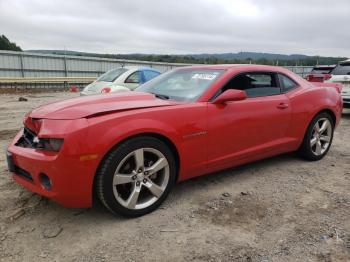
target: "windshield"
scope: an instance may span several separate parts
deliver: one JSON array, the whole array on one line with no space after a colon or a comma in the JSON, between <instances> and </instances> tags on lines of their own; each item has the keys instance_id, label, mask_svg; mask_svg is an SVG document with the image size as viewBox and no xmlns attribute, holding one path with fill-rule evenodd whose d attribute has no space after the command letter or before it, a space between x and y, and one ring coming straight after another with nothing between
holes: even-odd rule
<instances>
[{"instance_id":1,"label":"windshield","mask_svg":"<svg viewBox=\"0 0 350 262\"><path fill-rule=\"evenodd\" d=\"M350 75L350 63L343 63L338 65L332 70L331 74L336 75Z\"/></svg>"},{"instance_id":2,"label":"windshield","mask_svg":"<svg viewBox=\"0 0 350 262\"><path fill-rule=\"evenodd\" d=\"M159 76L137 88L135 91L152 93L161 98L166 99L170 99L182 101L194 101L203 94L206 89L225 71L223 70L213 70L199 69L184 68L172 70L160 76Z\"/></svg>"},{"instance_id":3,"label":"windshield","mask_svg":"<svg viewBox=\"0 0 350 262\"><path fill-rule=\"evenodd\" d=\"M105 73L99 77L96 81L99 82L103 81L106 82L114 82L119 76L129 70L125 69L126 68L116 68L118 69L113 69Z\"/></svg>"}]
</instances>

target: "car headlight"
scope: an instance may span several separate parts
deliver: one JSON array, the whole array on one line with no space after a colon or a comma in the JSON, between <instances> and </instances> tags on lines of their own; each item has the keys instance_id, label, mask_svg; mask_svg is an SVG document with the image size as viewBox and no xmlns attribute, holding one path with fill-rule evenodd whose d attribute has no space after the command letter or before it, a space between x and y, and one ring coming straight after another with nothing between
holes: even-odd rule
<instances>
[{"instance_id":1,"label":"car headlight","mask_svg":"<svg viewBox=\"0 0 350 262\"><path fill-rule=\"evenodd\" d=\"M59 152L63 144L64 140L59 138L38 138L36 142L36 148L39 149L49 151Z\"/></svg>"}]
</instances>

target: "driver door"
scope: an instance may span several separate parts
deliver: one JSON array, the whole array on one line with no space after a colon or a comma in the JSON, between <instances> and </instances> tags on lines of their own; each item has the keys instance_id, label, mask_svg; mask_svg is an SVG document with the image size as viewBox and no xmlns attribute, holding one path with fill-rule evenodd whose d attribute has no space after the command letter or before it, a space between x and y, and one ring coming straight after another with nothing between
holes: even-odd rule
<instances>
[{"instance_id":1,"label":"driver door","mask_svg":"<svg viewBox=\"0 0 350 262\"><path fill-rule=\"evenodd\" d=\"M277 76L273 73L260 73L251 73L244 75L250 78L238 81L233 78L222 90L222 92L230 88L244 90L247 94L248 98L244 100L240 101L227 102L226 104L220 104L208 103L208 167L209 171L213 171L272 155L279 150L283 150L283 146L287 145L289 140L286 135L290 123L291 115L291 110L289 100L280 90Z\"/></svg>"}]
</instances>

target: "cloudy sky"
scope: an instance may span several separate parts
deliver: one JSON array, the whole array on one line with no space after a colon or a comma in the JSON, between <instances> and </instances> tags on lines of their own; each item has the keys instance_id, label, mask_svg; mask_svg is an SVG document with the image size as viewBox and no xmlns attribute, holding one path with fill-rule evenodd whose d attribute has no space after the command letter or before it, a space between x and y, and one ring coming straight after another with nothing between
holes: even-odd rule
<instances>
[{"instance_id":1,"label":"cloudy sky","mask_svg":"<svg viewBox=\"0 0 350 262\"><path fill-rule=\"evenodd\" d=\"M288 54L299 53L313 55L345 56L350 58L350 0L206 0L68 0L0 0L0 34L4 34L25 49L65 49L103 53L154 53L169 54L200 53L207 52L212 53L250 51Z\"/></svg>"}]
</instances>

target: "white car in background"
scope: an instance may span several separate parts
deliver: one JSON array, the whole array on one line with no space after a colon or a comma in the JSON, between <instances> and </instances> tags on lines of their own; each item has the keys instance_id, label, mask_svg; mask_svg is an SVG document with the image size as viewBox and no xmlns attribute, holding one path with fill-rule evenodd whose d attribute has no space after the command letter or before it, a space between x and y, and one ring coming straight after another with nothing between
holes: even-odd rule
<instances>
[{"instance_id":1,"label":"white car in background","mask_svg":"<svg viewBox=\"0 0 350 262\"><path fill-rule=\"evenodd\" d=\"M342 92L343 104L344 108L350 108L350 59L348 59L348 60L340 62L330 73L332 77L325 82L341 83L343 86Z\"/></svg>"},{"instance_id":2,"label":"white car in background","mask_svg":"<svg viewBox=\"0 0 350 262\"><path fill-rule=\"evenodd\" d=\"M161 74L160 72L151 68L129 67L122 67L108 71L102 75L92 83L86 86L81 93L81 95L90 95L104 93L118 92L134 90L136 88L140 85L148 81Z\"/></svg>"}]
</instances>

